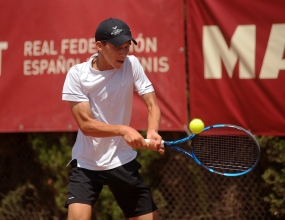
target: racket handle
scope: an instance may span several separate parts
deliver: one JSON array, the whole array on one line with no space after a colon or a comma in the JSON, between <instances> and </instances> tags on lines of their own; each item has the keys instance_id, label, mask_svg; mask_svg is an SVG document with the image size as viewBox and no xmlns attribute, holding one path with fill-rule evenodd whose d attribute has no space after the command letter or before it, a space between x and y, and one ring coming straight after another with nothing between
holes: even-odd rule
<instances>
[{"instance_id":1,"label":"racket handle","mask_svg":"<svg viewBox=\"0 0 285 220\"><path fill-rule=\"evenodd\" d=\"M164 147L164 141L162 139L161 143L161 146ZM145 139L145 140L148 144L150 141L150 139Z\"/></svg>"}]
</instances>

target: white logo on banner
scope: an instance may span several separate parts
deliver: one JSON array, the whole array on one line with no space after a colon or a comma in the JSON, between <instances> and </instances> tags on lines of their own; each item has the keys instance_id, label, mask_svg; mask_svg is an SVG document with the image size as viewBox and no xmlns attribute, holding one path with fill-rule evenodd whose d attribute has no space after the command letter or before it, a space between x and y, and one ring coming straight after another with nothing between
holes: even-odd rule
<instances>
[{"instance_id":1,"label":"white logo on banner","mask_svg":"<svg viewBox=\"0 0 285 220\"><path fill-rule=\"evenodd\" d=\"M0 42L0 75L1 77L2 67L2 50L7 50L8 48L8 42Z\"/></svg>"},{"instance_id":2,"label":"white logo on banner","mask_svg":"<svg viewBox=\"0 0 285 220\"><path fill-rule=\"evenodd\" d=\"M255 68L256 62L256 45L257 47L256 25L238 25L230 40L230 44L228 45L219 27L214 25L212 25L203 27L203 41L204 71L204 77L207 79L222 79L222 62L230 78L233 77L234 70L237 64L239 65L239 79L251 79L256 78L256 72ZM277 79L281 70L285 70L285 59L283 58L285 41L285 24L273 24L271 29L267 46L261 68L259 78L262 79Z\"/></svg>"},{"instance_id":3,"label":"white logo on banner","mask_svg":"<svg viewBox=\"0 0 285 220\"><path fill-rule=\"evenodd\" d=\"M26 76L33 76L47 74L47 75L54 74L66 74L73 65L83 62L81 57L75 57L78 55L85 55L93 54L97 52L94 38L72 38L70 39L62 39L59 45L53 40L41 40L25 41L23 55L24 55L23 68L23 74ZM130 54L135 53L142 65L144 70L149 73L163 73L168 72L170 68L169 59L167 56L161 55L158 50L158 41L157 37L144 37L143 33L139 33L135 39L139 45L130 44ZM118 26L111 27L114 31L118 31ZM180 48L178 52L183 53L183 49ZM89 56L85 58L88 60ZM1 44L0 49L1 51Z\"/></svg>"}]
</instances>

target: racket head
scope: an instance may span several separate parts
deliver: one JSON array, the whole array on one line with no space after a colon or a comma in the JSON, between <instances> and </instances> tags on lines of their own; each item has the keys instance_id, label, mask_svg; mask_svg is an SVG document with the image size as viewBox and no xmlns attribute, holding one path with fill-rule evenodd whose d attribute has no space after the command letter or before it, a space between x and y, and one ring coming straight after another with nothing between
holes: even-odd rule
<instances>
[{"instance_id":1,"label":"racket head","mask_svg":"<svg viewBox=\"0 0 285 220\"><path fill-rule=\"evenodd\" d=\"M192 148L192 158L200 165L212 172L215 173L226 176L239 176L244 175L250 172L255 168L259 161L260 157L260 147L255 137L248 131L238 126L226 124L220 124L206 127L199 135L194 136L191 144Z\"/></svg>"}]
</instances>

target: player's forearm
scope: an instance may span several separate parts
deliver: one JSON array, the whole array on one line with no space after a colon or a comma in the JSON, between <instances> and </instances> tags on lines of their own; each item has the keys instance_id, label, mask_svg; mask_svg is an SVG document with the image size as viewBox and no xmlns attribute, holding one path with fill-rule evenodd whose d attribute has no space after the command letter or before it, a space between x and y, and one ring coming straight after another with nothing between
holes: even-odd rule
<instances>
[{"instance_id":1,"label":"player's forearm","mask_svg":"<svg viewBox=\"0 0 285 220\"><path fill-rule=\"evenodd\" d=\"M73 115L79 127L83 134L87 136L98 137L107 137L118 136L122 136L126 133L127 126L123 125L117 125L107 124L93 119L89 102L69 102L70 107Z\"/></svg>"},{"instance_id":2,"label":"player's forearm","mask_svg":"<svg viewBox=\"0 0 285 220\"><path fill-rule=\"evenodd\" d=\"M83 134L87 136L98 137L106 137L119 136L123 136L125 132L125 126L123 125L116 125L108 124L101 122L96 121L96 120L91 119L87 122L81 122L83 123L79 124L79 127Z\"/></svg>"},{"instance_id":3,"label":"player's forearm","mask_svg":"<svg viewBox=\"0 0 285 220\"><path fill-rule=\"evenodd\" d=\"M160 114L160 109L156 101L155 93L153 92L142 95L142 97L146 104L148 109L148 129L147 134L152 133L157 133L159 128L161 113Z\"/></svg>"},{"instance_id":4,"label":"player's forearm","mask_svg":"<svg viewBox=\"0 0 285 220\"><path fill-rule=\"evenodd\" d=\"M158 105L153 105L155 106L151 106L150 110L149 108L148 121L148 132L153 131L158 132L159 127L160 123L161 113L159 108Z\"/></svg>"}]
</instances>

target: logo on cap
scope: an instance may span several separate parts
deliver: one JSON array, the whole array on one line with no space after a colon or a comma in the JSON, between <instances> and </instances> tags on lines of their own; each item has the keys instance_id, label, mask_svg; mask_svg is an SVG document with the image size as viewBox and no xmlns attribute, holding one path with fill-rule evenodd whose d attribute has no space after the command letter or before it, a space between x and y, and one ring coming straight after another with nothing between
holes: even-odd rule
<instances>
[{"instance_id":1,"label":"logo on cap","mask_svg":"<svg viewBox=\"0 0 285 220\"><path fill-rule=\"evenodd\" d=\"M115 29L111 32L111 35L117 35L121 33L122 31L122 29L117 29L117 26L111 28Z\"/></svg>"}]
</instances>

